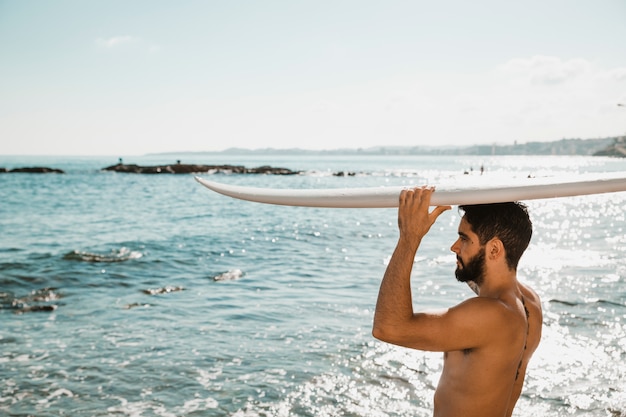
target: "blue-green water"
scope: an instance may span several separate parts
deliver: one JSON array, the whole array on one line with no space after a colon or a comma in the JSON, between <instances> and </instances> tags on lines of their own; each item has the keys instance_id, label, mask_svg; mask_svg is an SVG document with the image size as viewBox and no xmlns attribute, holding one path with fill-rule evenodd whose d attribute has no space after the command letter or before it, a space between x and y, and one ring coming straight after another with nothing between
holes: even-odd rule
<instances>
[{"instance_id":1,"label":"blue-green water","mask_svg":"<svg viewBox=\"0 0 626 417\"><path fill-rule=\"evenodd\" d=\"M395 209L324 209L269 206L230 199L205 190L188 175L141 175L101 172L100 168L117 163L117 158L39 157L0 157L0 167L44 165L65 170L66 174L0 174L0 414L28 416L429 416L442 355L399 348L375 341L369 334L378 286L397 237ZM530 366L523 395L518 404L515 416L626 416L626 193L527 202L536 230L518 272L542 297L545 316L543 340ZM307 171L301 176L212 175L218 181L268 187L329 187L428 184L441 186L503 184L561 177L574 178L579 174L626 171L626 160L584 157L373 157L252 156L184 157L183 163L269 165ZM454 279L455 257L448 249L455 239L459 215L453 210L442 215L421 247L413 280L415 302L428 307L448 306L473 295ZM170 157L125 157L126 163L151 164L171 163ZM353 171L357 176L335 177L334 171Z\"/></svg>"}]
</instances>

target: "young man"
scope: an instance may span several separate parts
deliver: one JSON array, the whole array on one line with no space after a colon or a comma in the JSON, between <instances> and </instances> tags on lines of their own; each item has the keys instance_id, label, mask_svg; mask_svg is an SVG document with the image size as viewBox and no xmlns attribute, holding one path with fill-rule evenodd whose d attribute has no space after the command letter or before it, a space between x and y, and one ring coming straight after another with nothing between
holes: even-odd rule
<instances>
[{"instance_id":1,"label":"young man","mask_svg":"<svg viewBox=\"0 0 626 417\"><path fill-rule=\"evenodd\" d=\"M492 204L460 207L464 214L458 229L458 240L450 247L457 257L456 278L462 282L467 282L477 295L451 308L435 312L413 313L410 277L416 252L422 240L441 213L452 207L439 206L429 212L430 198L435 189L423 187L402 191L399 201L398 220L400 234L398 242L381 283L374 319L373 334L378 339L401 346L423 350L444 352L444 367L434 398L434 417L509 417L521 392L528 362L540 342L542 321L540 300L536 293L517 281L516 273L518 261L528 245L532 232L532 225L525 207L517 203Z\"/></svg>"}]
</instances>

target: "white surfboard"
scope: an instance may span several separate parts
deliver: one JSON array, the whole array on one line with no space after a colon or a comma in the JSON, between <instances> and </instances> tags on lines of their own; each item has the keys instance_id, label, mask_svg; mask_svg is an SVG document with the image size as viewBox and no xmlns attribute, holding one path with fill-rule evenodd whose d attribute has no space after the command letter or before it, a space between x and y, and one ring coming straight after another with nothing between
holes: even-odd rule
<instances>
[{"instance_id":1,"label":"white surfboard","mask_svg":"<svg viewBox=\"0 0 626 417\"><path fill-rule=\"evenodd\" d=\"M255 202L279 205L313 207L342 208L382 208L397 207L400 192L408 186L369 187L365 188L307 189L282 189L262 188L232 185L209 181L199 177L194 177L199 183L216 192L233 198ZM431 205L449 205L480 204L575 196L626 191L626 178L612 178L542 184L535 184L506 187L474 188L459 190L436 190L431 199Z\"/></svg>"}]
</instances>

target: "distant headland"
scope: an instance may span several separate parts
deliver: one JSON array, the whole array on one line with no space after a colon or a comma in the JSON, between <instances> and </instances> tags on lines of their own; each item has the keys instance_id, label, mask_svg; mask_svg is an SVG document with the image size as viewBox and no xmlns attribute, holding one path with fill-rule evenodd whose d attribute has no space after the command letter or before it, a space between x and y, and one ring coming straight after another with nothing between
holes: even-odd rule
<instances>
[{"instance_id":1,"label":"distant headland","mask_svg":"<svg viewBox=\"0 0 626 417\"><path fill-rule=\"evenodd\" d=\"M380 146L365 148L347 148L324 150L312 150L297 148L280 149L270 148L247 149L243 148L231 148L221 151L167 152L148 155L175 155L179 156L226 155L366 155L416 155L433 156L440 155L444 156L469 155L485 156L502 155L516 155L605 156L626 157L626 136L611 137L594 139L564 139L548 142L539 142L515 143L507 145L495 144L490 145L450 146Z\"/></svg>"}]
</instances>

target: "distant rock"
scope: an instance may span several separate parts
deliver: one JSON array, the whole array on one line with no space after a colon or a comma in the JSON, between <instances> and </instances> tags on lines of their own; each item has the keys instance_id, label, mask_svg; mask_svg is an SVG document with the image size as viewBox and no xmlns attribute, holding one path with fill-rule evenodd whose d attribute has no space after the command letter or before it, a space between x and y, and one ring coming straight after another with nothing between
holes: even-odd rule
<instances>
[{"instance_id":1,"label":"distant rock","mask_svg":"<svg viewBox=\"0 0 626 417\"><path fill-rule=\"evenodd\" d=\"M285 168L266 166L262 166L255 168L246 168L245 166L233 165L210 165L188 164L182 164L178 163L169 165L147 166L142 166L134 164L125 164L119 163L105 168L101 170L125 173L152 174L180 174L203 173L265 174L278 175L293 175L301 173L301 171L295 171Z\"/></svg>"},{"instance_id":2,"label":"distant rock","mask_svg":"<svg viewBox=\"0 0 626 417\"><path fill-rule=\"evenodd\" d=\"M0 173L56 173L63 174L64 172L63 170L46 167L23 167L21 168L16 168L9 170L5 168L0 168Z\"/></svg>"}]
</instances>

